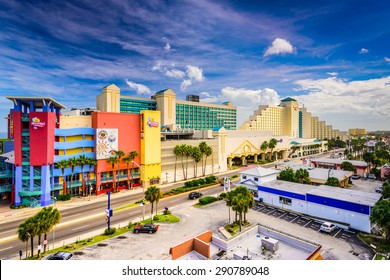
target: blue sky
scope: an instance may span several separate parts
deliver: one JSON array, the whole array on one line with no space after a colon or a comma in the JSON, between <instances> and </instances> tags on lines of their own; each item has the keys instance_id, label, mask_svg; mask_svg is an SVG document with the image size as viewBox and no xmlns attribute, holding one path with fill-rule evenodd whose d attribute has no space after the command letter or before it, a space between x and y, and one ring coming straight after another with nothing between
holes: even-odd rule
<instances>
[{"instance_id":1,"label":"blue sky","mask_svg":"<svg viewBox=\"0 0 390 280\"><path fill-rule=\"evenodd\" d=\"M255 111L259 104L278 104L281 99L288 96L294 97L314 115L341 130L359 126L369 130L390 129L390 1L277 1L205 1L199 0L177 1L129 1L123 0L101 1L0 1L0 131L6 131L5 117L13 104L4 96L49 96L69 107L94 107L96 97L104 86L114 83L120 87L122 95L135 95L147 97L162 89L172 88L182 100L188 94L199 94L204 102L220 103L231 100L237 108L239 125Z\"/></svg>"}]
</instances>

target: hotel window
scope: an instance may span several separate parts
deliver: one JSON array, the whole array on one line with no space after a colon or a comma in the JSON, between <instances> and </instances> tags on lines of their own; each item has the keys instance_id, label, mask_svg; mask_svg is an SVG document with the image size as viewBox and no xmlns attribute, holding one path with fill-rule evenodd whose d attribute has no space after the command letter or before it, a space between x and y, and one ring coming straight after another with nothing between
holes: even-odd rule
<instances>
[{"instance_id":1,"label":"hotel window","mask_svg":"<svg viewBox=\"0 0 390 280\"><path fill-rule=\"evenodd\" d=\"M289 198L280 196L279 199L279 203L287 205L291 205L292 204L292 200Z\"/></svg>"},{"instance_id":2,"label":"hotel window","mask_svg":"<svg viewBox=\"0 0 390 280\"><path fill-rule=\"evenodd\" d=\"M258 177L254 177L254 181L258 182Z\"/></svg>"}]
</instances>

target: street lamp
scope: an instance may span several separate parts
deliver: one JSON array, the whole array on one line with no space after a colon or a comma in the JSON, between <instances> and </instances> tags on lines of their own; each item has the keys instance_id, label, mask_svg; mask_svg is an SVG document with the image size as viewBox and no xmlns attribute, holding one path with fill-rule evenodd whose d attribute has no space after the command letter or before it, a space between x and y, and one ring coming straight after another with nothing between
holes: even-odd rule
<instances>
[{"instance_id":1,"label":"street lamp","mask_svg":"<svg viewBox=\"0 0 390 280\"><path fill-rule=\"evenodd\" d=\"M168 183L168 172L166 172L166 183Z\"/></svg>"},{"instance_id":2,"label":"street lamp","mask_svg":"<svg viewBox=\"0 0 390 280\"><path fill-rule=\"evenodd\" d=\"M141 179L141 183L143 192L142 204L143 208L143 220L145 220L145 193L143 181ZM145 177L145 173L144 170L139 164L134 161L132 161L133 165L134 163L144 175Z\"/></svg>"}]
</instances>

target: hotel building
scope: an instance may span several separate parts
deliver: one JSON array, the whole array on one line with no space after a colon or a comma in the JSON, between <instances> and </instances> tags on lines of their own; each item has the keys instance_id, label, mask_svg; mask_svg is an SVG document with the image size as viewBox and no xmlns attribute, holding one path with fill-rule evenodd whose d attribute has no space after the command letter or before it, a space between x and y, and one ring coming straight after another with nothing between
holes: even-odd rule
<instances>
[{"instance_id":1,"label":"hotel building","mask_svg":"<svg viewBox=\"0 0 390 280\"><path fill-rule=\"evenodd\" d=\"M333 129L331 125L327 125L324 121L319 121L317 117L312 116L310 112L309 113L305 107L300 108L298 102L294 99L289 97L282 100L279 106L265 105L261 105L248 120L241 125L240 130L269 130L273 131L274 136L281 136L285 135L297 138L305 138L330 139L338 137L344 138L346 134L337 130Z\"/></svg>"},{"instance_id":2,"label":"hotel building","mask_svg":"<svg viewBox=\"0 0 390 280\"><path fill-rule=\"evenodd\" d=\"M128 96L121 96L119 87L115 85L111 85L104 88L101 95L97 96L97 110L105 112L138 113L143 110L157 110L161 112L161 126L171 130L183 129L204 130L211 130L217 127L223 127L228 130L236 130L236 109L231 102L227 102L220 105L199 102L199 96L195 95L188 95L186 101L177 99L176 93L171 89L167 89L157 92L151 99Z\"/></svg>"}]
</instances>

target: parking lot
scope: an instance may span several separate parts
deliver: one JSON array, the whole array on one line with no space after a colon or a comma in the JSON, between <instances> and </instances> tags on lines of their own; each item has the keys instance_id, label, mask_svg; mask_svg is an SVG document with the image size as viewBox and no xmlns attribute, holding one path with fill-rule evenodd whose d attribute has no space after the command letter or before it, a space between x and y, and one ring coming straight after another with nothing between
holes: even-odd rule
<instances>
[{"instance_id":1,"label":"parking lot","mask_svg":"<svg viewBox=\"0 0 390 280\"><path fill-rule=\"evenodd\" d=\"M313 218L298 214L289 212L282 209L276 208L268 205L256 204L252 209L256 211L273 217L276 219L281 219L286 221L315 231L320 232L320 228L323 221L317 220ZM357 237L358 231L342 229L343 228L339 228L331 233L322 233L336 238L341 239L351 244L354 244L360 246L367 246Z\"/></svg>"},{"instance_id":2,"label":"parking lot","mask_svg":"<svg viewBox=\"0 0 390 280\"><path fill-rule=\"evenodd\" d=\"M382 186L382 181L378 180L370 179L365 179L362 178L358 179L351 179L352 183L349 188L351 189L368 192L375 192L375 189L380 186Z\"/></svg>"}]
</instances>

